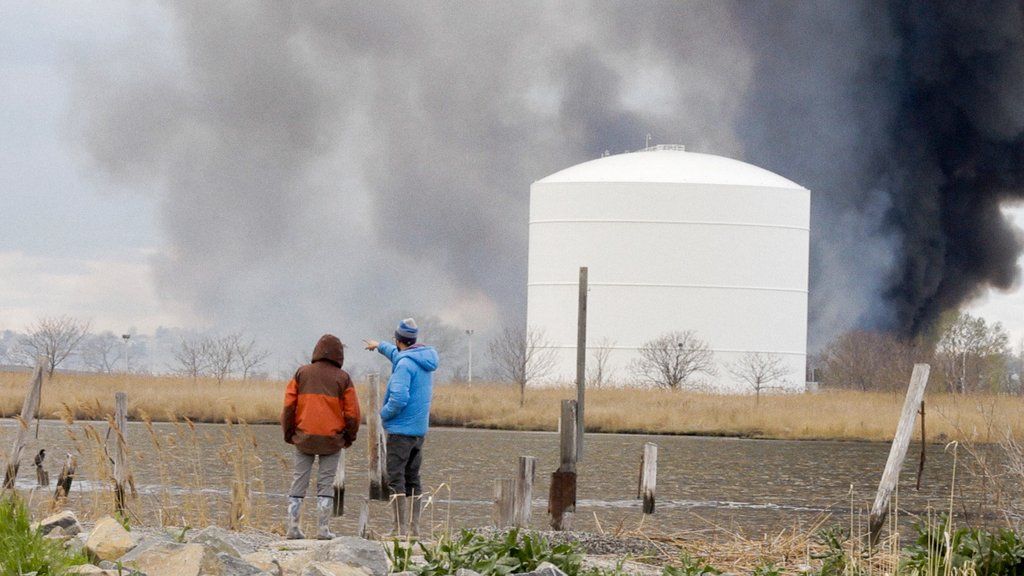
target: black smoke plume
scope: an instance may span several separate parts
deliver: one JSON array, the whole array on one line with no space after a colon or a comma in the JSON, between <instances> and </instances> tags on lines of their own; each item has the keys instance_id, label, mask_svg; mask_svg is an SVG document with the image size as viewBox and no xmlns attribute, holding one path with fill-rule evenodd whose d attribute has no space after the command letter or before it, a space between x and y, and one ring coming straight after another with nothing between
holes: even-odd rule
<instances>
[{"instance_id":1,"label":"black smoke plume","mask_svg":"<svg viewBox=\"0 0 1024 576\"><path fill-rule=\"evenodd\" d=\"M1020 234L1007 223L999 208L1009 201L1024 199L1024 1L1005 0L981 2L892 2L893 28L900 42L893 92L898 104L893 127L892 162L886 167L894 203L886 223L899 236L899 259L885 294L894 311L893 328L911 336L931 326L942 311L959 306L986 287L1009 289L1017 283L1019 271L1016 264L1021 248Z\"/></svg>"}]
</instances>

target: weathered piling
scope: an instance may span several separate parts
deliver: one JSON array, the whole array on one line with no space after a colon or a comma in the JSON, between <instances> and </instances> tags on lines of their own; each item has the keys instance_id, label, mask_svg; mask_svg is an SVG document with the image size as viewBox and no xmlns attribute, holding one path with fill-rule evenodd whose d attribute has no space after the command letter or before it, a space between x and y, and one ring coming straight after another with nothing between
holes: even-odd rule
<instances>
[{"instance_id":1,"label":"weathered piling","mask_svg":"<svg viewBox=\"0 0 1024 576\"><path fill-rule=\"evenodd\" d=\"M577 475L576 471L577 409L577 402L573 400L562 400L560 420L560 466L552 475L549 496L549 502L548 511L551 516L551 527L555 530L571 530L573 515L575 511Z\"/></svg>"},{"instance_id":2,"label":"weathered piling","mask_svg":"<svg viewBox=\"0 0 1024 576\"><path fill-rule=\"evenodd\" d=\"M389 497L387 485L386 466L386 444L383 427L380 416L381 401L377 374L369 374L368 382L369 411L367 415L368 432L369 490L369 499L387 501Z\"/></svg>"},{"instance_id":3,"label":"weathered piling","mask_svg":"<svg viewBox=\"0 0 1024 576\"><path fill-rule=\"evenodd\" d=\"M368 538L369 506L369 499L363 499L360 509L359 517L357 525L357 535L361 538Z\"/></svg>"},{"instance_id":4,"label":"weathered piling","mask_svg":"<svg viewBox=\"0 0 1024 576\"><path fill-rule=\"evenodd\" d=\"M887 461L869 517L869 536L871 545L876 545L888 514L891 496L898 482L899 476L913 430L915 418L923 396L930 370L929 364L915 364L900 418Z\"/></svg>"},{"instance_id":5,"label":"weathered piling","mask_svg":"<svg viewBox=\"0 0 1024 576\"><path fill-rule=\"evenodd\" d=\"M579 272L578 315L577 348L577 370L576 381L577 387L576 460L583 460L585 422L584 418L586 378L586 348L588 285L588 267L580 267Z\"/></svg>"},{"instance_id":6,"label":"weathered piling","mask_svg":"<svg viewBox=\"0 0 1024 576\"><path fill-rule=\"evenodd\" d=\"M45 459L45 449L40 449L34 460L36 470L37 484L39 487L48 488L49 484L49 478L48 473L45 469L44 465Z\"/></svg>"},{"instance_id":7,"label":"weathered piling","mask_svg":"<svg viewBox=\"0 0 1024 576\"><path fill-rule=\"evenodd\" d=\"M77 466L77 459L71 453L67 453L65 461L58 477L54 498L56 502L60 502L69 495Z\"/></svg>"},{"instance_id":8,"label":"weathered piling","mask_svg":"<svg viewBox=\"0 0 1024 576\"><path fill-rule=\"evenodd\" d=\"M514 487L513 518L513 524L517 527L528 527L531 519L532 492L535 475L536 458L528 455L519 457Z\"/></svg>"},{"instance_id":9,"label":"weathered piling","mask_svg":"<svg viewBox=\"0 0 1024 576\"><path fill-rule=\"evenodd\" d=\"M494 490L494 509L493 514L496 527L503 528L511 526L513 521L514 511L514 506L515 484L513 479L499 479L495 481Z\"/></svg>"},{"instance_id":10,"label":"weathered piling","mask_svg":"<svg viewBox=\"0 0 1024 576\"><path fill-rule=\"evenodd\" d=\"M345 478L345 469L346 449L342 449L340 452L333 485L333 515L338 518L344 514Z\"/></svg>"},{"instance_id":11,"label":"weathered piling","mask_svg":"<svg viewBox=\"0 0 1024 576\"><path fill-rule=\"evenodd\" d=\"M653 514L655 509L655 498L657 478L657 466L658 448L656 444L648 442L644 446L640 467L640 476L638 488L637 498L643 500L642 510L644 514Z\"/></svg>"},{"instance_id":12,"label":"weathered piling","mask_svg":"<svg viewBox=\"0 0 1024 576\"><path fill-rule=\"evenodd\" d=\"M42 362L38 362L31 380L28 391L24 400L13 445L8 457L3 484L3 489L13 489L14 487L26 441L26 434L30 429L37 414L41 392L43 377Z\"/></svg>"},{"instance_id":13,"label":"weathered piling","mask_svg":"<svg viewBox=\"0 0 1024 576\"><path fill-rule=\"evenodd\" d=\"M128 456L127 393L118 391L115 395L115 412L114 417L115 447L113 459L113 467L115 498L116 511L123 516L126 512L126 490L131 481Z\"/></svg>"}]
</instances>

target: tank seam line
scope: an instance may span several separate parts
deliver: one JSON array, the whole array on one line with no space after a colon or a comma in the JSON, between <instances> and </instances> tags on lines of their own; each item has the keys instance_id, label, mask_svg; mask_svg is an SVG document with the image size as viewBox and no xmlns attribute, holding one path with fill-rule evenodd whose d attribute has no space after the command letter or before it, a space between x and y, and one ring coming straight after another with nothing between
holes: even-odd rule
<instances>
[{"instance_id":1,"label":"tank seam line","mask_svg":"<svg viewBox=\"0 0 1024 576\"><path fill-rule=\"evenodd\" d=\"M645 283L590 282L589 286L645 287L676 288L698 288L746 290L767 291L790 292L803 294L807 294L809 290L796 288L765 287L749 286L719 285L677 284ZM549 282L529 282L526 286L569 286L573 287L578 286L578 282L568 281L553 281Z\"/></svg>"},{"instance_id":2,"label":"tank seam line","mask_svg":"<svg viewBox=\"0 0 1024 576\"><path fill-rule=\"evenodd\" d=\"M542 220L533 220L529 221L529 225L538 224L552 224L563 223L567 224L582 223L611 223L634 224L667 224L690 225L749 227L764 228L785 229L810 232L808 227L785 225L734 222L659 220L618 219L546 219Z\"/></svg>"}]
</instances>

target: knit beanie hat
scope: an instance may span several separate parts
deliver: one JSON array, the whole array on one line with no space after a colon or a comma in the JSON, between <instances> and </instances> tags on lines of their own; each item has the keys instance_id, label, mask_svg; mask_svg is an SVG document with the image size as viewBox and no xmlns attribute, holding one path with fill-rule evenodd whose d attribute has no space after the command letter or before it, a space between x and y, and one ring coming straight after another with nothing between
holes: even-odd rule
<instances>
[{"instance_id":1,"label":"knit beanie hat","mask_svg":"<svg viewBox=\"0 0 1024 576\"><path fill-rule=\"evenodd\" d=\"M400 322L395 332L395 335L404 339L416 341L418 334L418 328L414 318L406 318Z\"/></svg>"}]
</instances>

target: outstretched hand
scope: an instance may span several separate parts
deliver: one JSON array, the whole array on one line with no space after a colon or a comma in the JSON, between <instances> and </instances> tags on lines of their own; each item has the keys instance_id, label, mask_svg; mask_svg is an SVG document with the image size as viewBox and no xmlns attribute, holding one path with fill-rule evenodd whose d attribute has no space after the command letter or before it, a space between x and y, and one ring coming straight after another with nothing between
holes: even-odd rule
<instances>
[{"instance_id":1,"label":"outstretched hand","mask_svg":"<svg viewBox=\"0 0 1024 576\"><path fill-rule=\"evenodd\" d=\"M371 351L376 350L379 345L379 342L375 340L367 340L365 339L361 341L364 343L365 349Z\"/></svg>"}]
</instances>

